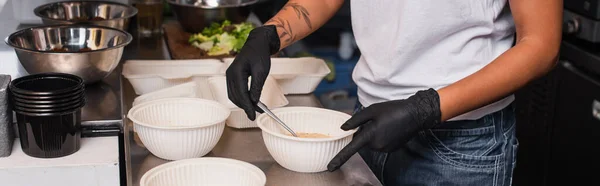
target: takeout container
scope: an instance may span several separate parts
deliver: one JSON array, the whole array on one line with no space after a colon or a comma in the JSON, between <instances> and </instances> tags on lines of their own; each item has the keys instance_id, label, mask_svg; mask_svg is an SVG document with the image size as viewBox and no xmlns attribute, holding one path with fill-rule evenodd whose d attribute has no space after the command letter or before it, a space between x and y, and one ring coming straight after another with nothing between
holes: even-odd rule
<instances>
[{"instance_id":1,"label":"takeout container","mask_svg":"<svg viewBox=\"0 0 600 186\"><path fill-rule=\"evenodd\" d=\"M150 101L155 100L166 98L194 98L211 99L204 96L198 92L198 85L194 82L189 82L181 84L177 85L141 95L135 98L132 104L134 106Z\"/></svg>"},{"instance_id":2,"label":"takeout container","mask_svg":"<svg viewBox=\"0 0 600 186\"><path fill-rule=\"evenodd\" d=\"M124 65L122 74L132 85L136 94L141 95L188 82L195 82L202 87L208 87L208 83L207 81L209 77L219 75L224 75L224 72L221 71L223 64L220 60L214 59L204 59L200 60L174 60L170 61L166 60L128 60ZM198 89L203 98L212 98L212 93L207 89Z\"/></svg>"},{"instance_id":3,"label":"takeout container","mask_svg":"<svg viewBox=\"0 0 600 186\"><path fill-rule=\"evenodd\" d=\"M215 101L196 98L166 98L152 101L139 104L130 109L127 116L134 124L134 129L137 133L145 147L153 154L160 158L168 160L176 160L202 157L211 151L215 146L219 140L223 132L225 125L225 121L230 114L230 110Z\"/></svg>"},{"instance_id":4,"label":"takeout container","mask_svg":"<svg viewBox=\"0 0 600 186\"><path fill-rule=\"evenodd\" d=\"M329 74L331 71L323 59L312 57L300 57L298 58L271 58L271 67L269 75L275 78L285 94L308 94L313 92L325 76ZM225 66L222 71L225 71L235 58L225 58L223 59Z\"/></svg>"},{"instance_id":5,"label":"takeout container","mask_svg":"<svg viewBox=\"0 0 600 186\"><path fill-rule=\"evenodd\" d=\"M44 158L53 158L66 156L76 152L80 149L81 127L81 109L85 104L84 80L81 77L69 74L59 73L43 73L26 76L16 79L10 83L10 89L12 96L13 110L15 111L19 132L21 147L25 154L33 157Z\"/></svg>"},{"instance_id":6,"label":"takeout container","mask_svg":"<svg viewBox=\"0 0 600 186\"><path fill-rule=\"evenodd\" d=\"M332 110L312 107L285 107L271 110L277 116L296 133L318 133L330 136L329 138L303 138L291 136L291 134L274 120L264 113L257 117L257 125L262 131L262 135L267 149L278 164L285 168L293 171L306 173L319 172L327 170L327 165L336 154L352 140L352 136L357 130L342 131L339 127L352 116L348 114Z\"/></svg>"},{"instance_id":7,"label":"takeout container","mask_svg":"<svg viewBox=\"0 0 600 186\"><path fill-rule=\"evenodd\" d=\"M163 164L153 168L144 174L140 180L140 186L176 185L179 186L211 186L215 185L232 186L262 186L266 185L266 176L259 168L249 163L233 159L212 157L207 157L203 158L198 158L174 161Z\"/></svg>"},{"instance_id":8,"label":"takeout container","mask_svg":"<svg viewBox=\"0 0 600 186\"><path fill-rule=\"evenodd\" d=\"M226 122L227 126L235 128L253 128L257 127L256 122L249 119L244 110L238 107L233 103L229 100L228 96L226 80L226 76L210 77L209 82L210 88L216 101L222 104L231 109L231 114L228 118ZM266 80L262 90L260 99L264 104L270 108L279 108L284 106L289 103L282 91L276 82L273 78L269 76ZM261 114L257 112L256 115Z\"/></svg>"}]
</instances>

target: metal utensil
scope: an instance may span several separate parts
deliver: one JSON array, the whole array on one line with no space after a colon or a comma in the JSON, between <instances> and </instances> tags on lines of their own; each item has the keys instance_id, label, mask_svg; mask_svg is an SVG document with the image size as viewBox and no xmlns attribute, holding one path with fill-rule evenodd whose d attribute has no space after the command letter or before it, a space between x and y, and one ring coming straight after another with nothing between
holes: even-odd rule
<instances>
[{"instance_id":1,"label":"metal utensil","mask_svg":"<svg viewBox=\"0 0 600 186\"><path fill-rule=\"evenodd\" d=\"M265 113L275 120L281 125L289 132L293 135L293 136L298 137L296 133L290 128L274 114L268 109L268 107L261 102L259 101L257 104L258 107L262 109Z\"/></svg>"},{"instance_id":2,"label":"metal utensil","mask_svg":"<svg viewBox=\"0 0 600 186\"><path fill-rule=\"evenodd\" d=\"M233 23L239 23L247 20L251 12L251 6L259 1L257 0L202 0L204 1L196 0L167 0L172 9L175 16L182 27L182 28L188 32L195 33L201 32L206 27L210 26L211 23L217 22L219 23L225 20L229 20Z\"/></svg>"},{"instance_id":3,"label":"metal utensil","mask_svg":"<svg viewBox=\"0 0 600 186\"><path fill-rule=\"evenodd\" d=\"M138 9L130 5L113 2L93 1L63 1L61 2L57 2L41 5L34 9L34 14L42 19L43 23L47 25L50 24L87 24L110 27L122 30L127 30L131 18L138 13Z\"/></svg>"},{"instance_id":4,"label":"metal utensil","mask_svg":"<svg viewBox=\"0 0 600 186\"><path fill-rule=\"evenodd\" d=\"M17 31L10 35L5 40L6 44L14 48L21 64L26 71L30 74L57 72L76 75L82 78L85 84L97 82L108 76L118 65L123 53L124 47L132 41L132 37L129 33L116 29L108 27L89 25L46 25L44 26L32 27Z\"/></svg>"}]
</instances>

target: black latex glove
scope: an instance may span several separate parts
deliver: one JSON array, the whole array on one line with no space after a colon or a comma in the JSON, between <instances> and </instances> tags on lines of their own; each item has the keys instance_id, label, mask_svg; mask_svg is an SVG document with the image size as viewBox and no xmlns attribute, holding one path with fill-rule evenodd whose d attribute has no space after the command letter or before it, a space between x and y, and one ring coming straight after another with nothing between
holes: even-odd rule
<instances>
[{"instance_id":1,"label":"black latex glove","mask_svg":"<svg viewBox=\"0 0 600 186\"><path fill-rule=\"evenodd\" d=\"M226 72L228 97L233 103L244 110L250 120L255 120L256 111L263 112L257 106L263 86L270 70L270 56L279 51L280 43L279 37L276 31L276 27L272 25L268 25L255 28L249 34L248 38L243 46ZM251 82L250 89L248 89L248 79L251 75Z\"/></svg>"},{"instance_id":2,"label":"black latex glove","mask_svg":"<svg viewBox=\"0 0 600 186\"><path fill-rule=\"evenodd\" d=\"M328 166L328 171L333 171L337 169L347 161L352 156L362 148L367 146L374 150L384 152L391 152L396 150L405 144L422 130L432 128L440 122L441 118L441 112L439 106L439 96L436 91L432 89L421 91L406 99L391 101L374 104L357 113L341 126L341 130L350 130L362 126L355 134L352 141L339 152L330 162Z\"/></svg>"}]
</instances>

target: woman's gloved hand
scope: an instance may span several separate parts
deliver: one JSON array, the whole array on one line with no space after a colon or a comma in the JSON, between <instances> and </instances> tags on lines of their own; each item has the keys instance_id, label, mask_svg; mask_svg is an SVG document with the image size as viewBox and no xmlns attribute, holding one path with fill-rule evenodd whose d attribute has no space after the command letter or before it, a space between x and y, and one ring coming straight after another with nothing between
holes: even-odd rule
<instances>
[{"instance_id":1,"label":"woman's gloved hand","mask_svg":"<svg viewBox=\"0 0 600 186\"><path fill-rule=\"evenodd\" d=\"M233 103L244 110L250 120L255 120L256 111L261 111L257 106L263 86L270 70L270 56L278 52L280 47L280 40L274 25L265 25L254 29L250 32L248 38L243 46L226 72L228 97ZM251 75L251 82L250 89L248 89L248 79Z\"/></svg>"},{"instance_id":2,"label":"woman's gloved hand","mask_svg":"<svg viewBox=\"0 0 600 186\"><path fill-rule=\"evenodd\" d=\"M341 126L341 130L350 130L358 127L362 127L355 134L352 141L339 152L330 162L328 166L328 171L334 171L344 164L347 160L362 148L367 146L376 151L391 152L396 150L405 144L422 130L431 128L440 123L441 115L439 97L438 92L432 89L421 91L406 99L391 101L374 104L357 113Z\"/></svg>"}]
</instances>

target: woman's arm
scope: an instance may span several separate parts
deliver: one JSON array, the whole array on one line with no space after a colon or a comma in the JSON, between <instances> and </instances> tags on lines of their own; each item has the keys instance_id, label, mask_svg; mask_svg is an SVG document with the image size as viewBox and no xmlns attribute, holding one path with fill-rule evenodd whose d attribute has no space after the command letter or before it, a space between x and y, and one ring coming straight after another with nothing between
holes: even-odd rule
<instances>
[{"instance_id":1,"label":"woman's arm","mask_svg":"<svg viewBox=\"0 0 600 186\"><path fill-rule=\"evenodd\" d=\"M290 0L274 17L263 25L254 29L249 33L248 38L238 53L226 72L227 79L228 97L235 105L243 109L250 120L254 120L256 116L256 112L261 110L256 106L258 102L271 65L270 56L294 42L303 38L323 25L341 6L344 0ZM248 78L252 76L250 87L248 87Z\"/></svg>"},{"instance_id":2,"label":"woman's arm","mask_svg":"<svg viewBox=\"0 0 600 186\"><path fill-rule=\"evenodd\" d=\"M491 63L475 73L453 84L439 90L440 108L442 115L442 121L446 120L491 103L505 97L533 80L545 74L554 67L558 59L561 37L563 0L510 0L510 7L514 17L517 35L517 42L515 46L500 56Z\"/></svg>"},{"instance_id":3,"label":"woman's arm","mask_svg":"<svg viewBox=\"0 0 600 186\"><path fill-rule=\"evenodd\" d=\"M280 50L288 46L292 43L305 37L319 28L329 20L338 10L345 0L290 0L275 16L265 23L265 25L273 25L277 27L277 32L280 39Z\"/></svg>"}]
</instances>

